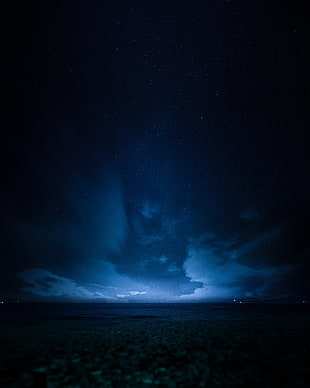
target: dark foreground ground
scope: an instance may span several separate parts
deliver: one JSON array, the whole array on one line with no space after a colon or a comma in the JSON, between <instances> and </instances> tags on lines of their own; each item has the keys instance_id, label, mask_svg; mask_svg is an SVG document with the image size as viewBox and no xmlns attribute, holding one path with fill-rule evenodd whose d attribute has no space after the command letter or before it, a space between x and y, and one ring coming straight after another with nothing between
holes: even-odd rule
<instances>
[{"instance_id":1,"label":"dark foreground ground","mask_svg":"<svg viewBox=\"0 0 310 388\"><path fill-rule=\"evenodd\" d=\"M309 386L309 352L310 348L309 321L306 317L284 319L283 316L277 318L208 320L161 320L146 316L138 316L133 319L121 319L112 321L96 319L58 319L12 323L1 323L0 387L7 387L154 387L304 387Z\"/></svg>"}]
</instances>

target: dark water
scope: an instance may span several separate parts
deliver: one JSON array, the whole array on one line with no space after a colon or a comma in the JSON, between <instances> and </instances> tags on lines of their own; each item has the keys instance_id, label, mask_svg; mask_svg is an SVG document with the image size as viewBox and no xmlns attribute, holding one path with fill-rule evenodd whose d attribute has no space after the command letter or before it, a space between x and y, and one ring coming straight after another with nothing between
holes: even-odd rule
<instances>
[{"instance_id":1,"label":"dark water","mask_svg":"<svg viewBox=\"0 0 310 388\"><path fill-rule=\"evenodd\" d=\"M135 320L165 320L178 321L195 320L199 321L206 320L221 320L282 319L305 319L310 318L310 304L284 303L270 303L266 304L244 303L219 303L173 304L174 303L164 304L147 303L127 304L112 303L107 304L97 303L59 303L41 304L4 304L0 305L0 321L2 323L15 321L68 319L73 320Z\"/></svg>"}]
</instances>

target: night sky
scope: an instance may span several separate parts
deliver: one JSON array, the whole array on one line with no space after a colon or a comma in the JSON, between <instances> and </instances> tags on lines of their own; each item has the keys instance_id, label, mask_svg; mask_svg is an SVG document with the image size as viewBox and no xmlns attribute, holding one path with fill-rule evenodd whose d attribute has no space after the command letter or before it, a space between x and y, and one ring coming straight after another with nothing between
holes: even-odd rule
<instances>
[{"instance_id":1,"label":"night sky","mask_svg":"<svg viewBox=\"0 0 310 388\"><path fill-rule=\"evenodd\" d=\"M179 1L147 0L77 1L16 2L9 15L8 42L8 125L2 133L2 188L1 192L2 254L0 277L0 298L30 301L184 302L250 300L310 300L309 169L309 62L307 57L309 28L306 1L291 3L271 1Z\"/></svg>"}]
</instances>

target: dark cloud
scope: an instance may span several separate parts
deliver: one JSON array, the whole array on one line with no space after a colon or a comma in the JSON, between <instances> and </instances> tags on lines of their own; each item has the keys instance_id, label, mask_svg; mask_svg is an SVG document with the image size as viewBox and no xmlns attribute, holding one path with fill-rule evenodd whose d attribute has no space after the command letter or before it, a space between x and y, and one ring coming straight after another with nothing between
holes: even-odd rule
<instances>
[{"instance_id":1,"label":"dark cloud","mask_svg":"<svg viewBox=\"0 0 310 388\"><path fill-rule=\"evenodd\" d=\"M124 276L119 275L114 266L109 263L101 263L101 269L104 273L100 284L95 283L83 282L64 277L59 276L45 269L32 268L17 273L17 277L28 284L20 290L27 295L29 293L38 297L45 297L50 300L59 299L70 301L76 300L103 301L117 302L124 299L134 301L139 296L143 296L147 294L146 287L135 282Z\"/></svg>"},{"instance_id":2,"label":"dark cloud","mask_svg":"<svg viewBox=\"0 0 310 388\"><path fill-rule=\"evenodd\" d=\"M29 269L18 273L17 276L31 285L26 287L22 288L22 291L32 293L40 296L47 297L57 297L83 299L88 299L94 297L94 293L92 293L80 286L70 279L58 276L53 274L49 271L42 269Z\"/></svg>"},{"instance_id":3,"label":"dark cloud","mask_svg":"<svg viewBox=\"0 0 310 388\"><path fill-rule=\"evenodd\" d=\"M281 292L287 281L287 278L297 269L295 264L283 264L274 265L270 264L271 258L262 258L253 262L252 255L263 246L274 243L274 237L280 233L280 230L272 229L244 243L214 241L213 235L210 244L206 235L196 239L192 239L188 247L188 253L184 263L184 269L190 280L201 283L194 291L192 295L182 295L183 300L212 300L232 298L236 298L255 297L259 299L266 298L273 296L276 291Z\"/></svg>"}]
</instances>

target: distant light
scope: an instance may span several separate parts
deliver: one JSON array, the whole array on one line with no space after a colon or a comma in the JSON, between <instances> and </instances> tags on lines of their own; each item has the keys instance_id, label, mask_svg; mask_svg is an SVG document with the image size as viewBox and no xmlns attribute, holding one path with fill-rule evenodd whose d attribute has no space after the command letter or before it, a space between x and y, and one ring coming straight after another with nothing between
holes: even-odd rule
<instances>
[{"instance_id":1,"label":"distant light","mask_svg":"<svg viewBox=\"0 0 310 388\"><path fill-rule=\"evenodd\" d=\"M0 301L1 304L4 304L4 301Z\"/></svg>"},{"instance_id":2,"label":"distant light","mask_svg":"<svg viewBox=\"0 0 310 388\"><path fill-rule=\"evenodd\" d=\"M235 302L236 302L236 299L232 300Z\"/></svg>"},{"instance_id":3,"label":"distant light","mask_svg":"<svg viewBox=\"0 0 310 388\"><path fill-rule=\"evenodd\" d=\"M242 301L238 302L241 303L242 303Z\"/></svg>"}]
</instances>

